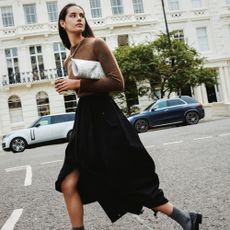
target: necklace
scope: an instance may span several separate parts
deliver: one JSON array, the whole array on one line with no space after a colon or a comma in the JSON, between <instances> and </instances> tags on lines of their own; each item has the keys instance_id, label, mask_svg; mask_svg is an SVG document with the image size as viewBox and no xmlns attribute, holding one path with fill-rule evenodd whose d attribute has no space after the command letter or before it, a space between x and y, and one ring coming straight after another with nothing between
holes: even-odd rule
<instances>
[{"instance_id":1,"label":"necklace","mask_svg":"<svg viewBox=\"0 0 230 230\"><path fill-rule=\"evenodd\" d=\"M80 41L76 47L72 54L69 55L69 58L71 58L75 55L77 51L80 47L80 46L85 39L84 37L81 41L80 39Z\"/></svg>"}]
</instances>

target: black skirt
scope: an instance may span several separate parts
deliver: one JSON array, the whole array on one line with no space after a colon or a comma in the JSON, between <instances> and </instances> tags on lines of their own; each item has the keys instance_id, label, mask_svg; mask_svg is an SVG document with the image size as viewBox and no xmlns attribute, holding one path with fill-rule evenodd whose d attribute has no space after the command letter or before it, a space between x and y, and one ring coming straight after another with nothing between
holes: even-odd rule
<instances>
[{"instance_id":1,"label":"black skirt","mask_svg":"<svg viewBox=\"0 0 230 230\"><path fill-rule=\"evenodd\" d=\"M155 164L141 142L137 133L111 97L107 94L96 94L80 98L79 101L74 125L73 134L66 149L64 163L55 185L57 191L61 191L61 184L63 180L68 174L74 170L79 169L80 173L80 178L77 187L84 205L96 201L98 201L113 223L128 211L135 214L140 214L143 206L151 208L164 204L168 202L159 186L158 176L155 172Z\"/></svg>"}]
</instances>

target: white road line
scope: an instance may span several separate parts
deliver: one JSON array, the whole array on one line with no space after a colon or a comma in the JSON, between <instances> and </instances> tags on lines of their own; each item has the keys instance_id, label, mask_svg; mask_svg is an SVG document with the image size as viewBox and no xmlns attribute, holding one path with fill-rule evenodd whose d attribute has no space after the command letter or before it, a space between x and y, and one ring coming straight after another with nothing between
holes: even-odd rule
<instances>
[{"instance_id":1,"label":"white road line","mask_svg":"<svg viewBox=\"0 0 230 230\"><path fill-rule=\"evenodd\" d=\"M156 146L154 145L149 145L151 146L146 146L146 148L152 148Z\"/></svg>"},{"instance_id":2,"label":"white road line","mask_svg":"<svg viewBox=\"0 0 230 230\"><path fill-rule=\"evenodd\" d=\"M213 138L213 136L205 136L207 137L194 138L193 140L195 141L200 140Z\"/></svg>"},{"instance_id":3,"label":"white road line","mask_svg":"<svg viewBox=\"0 0 230 230\"><path fill-rule=\"evenodd\" d=\"M178 141L171 142L163 143L163 145L170 145L175 144L179 144L185 142L182 140Z\"/></svg>"},{"instance_id":4,"label":"white road line","mask_svg":"<svg viewBox=\"0 0 230 230\"><path fill-rule=\"evenodd\" d=\"M229 136L230 134L230 133L222 133L224 134L219 134L220 137L227 136Z\"/></svg>"},{"instance_id":5,"label":"white road line","mask_svg":"<svg viewBox=\"0 0 230 230\"><path fill-rule=\"evenodd\" d=\"M39 163L42 165L51 164L53 163L62 162L62 160L55 160L57 161L51 161L43 162Z\"/></svg>"},{"instance_id":6,"label":"white road line","mask_svg":"<svg viewBox=\"0 0 230 230\"><path fill-rule=\"evenodd\" d=\"M145 224L143 219L138 216L139 215L132 214L132 217L136 219L139 223L143 225L150 230L152 230L152 228L146 224Z\"/></svg>"},{"instance_id":7,"label":"white road line","mask_svg":"<svg viewBox=\"0 0 230 230\"><path fill-rule=\"evenodd\" d=\"M13 211L11 215L5 223L1 229L2 230L13 230L15 225L19 219L23 211L23 209L17 209Z\"/></svg>"},{"instance_id":8,"label":"white road line","mask_svg":"<svg viewBox=\"0 0 230 230\"><path fill-rule=\"evenodd\" d=\"M24 183L24 186L28 186L32 184L32 169L30 165L25 165L27 166L22 166L10 168L5 169L6 172L9 172L18 171L26 169L26 175Z\"/></svg>"}]
</instances>

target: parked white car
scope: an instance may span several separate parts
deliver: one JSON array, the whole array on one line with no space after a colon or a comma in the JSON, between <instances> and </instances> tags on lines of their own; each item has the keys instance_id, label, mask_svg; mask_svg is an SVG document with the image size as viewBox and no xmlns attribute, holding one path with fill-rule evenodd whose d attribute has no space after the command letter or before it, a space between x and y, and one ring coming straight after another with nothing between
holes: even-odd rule
<instances>
[{"instance_id":1,"label":"parked white car","mask_svg":"<svg viewBox=\"0 0 230 230\"><path fill-rule=\"evenodd\" d=\"M39 144L56 140L63 139L69 140L73 127L75 117L75 113L71 112L72 113L65 113L61 114L49 115L41 117L34 122L29 128L18 130L11 132L3 136L2 141L2 149L6 151L11 151L15 153L19 152L23 152L26 148L32 145Z\"/></svg>"}]
</instances>

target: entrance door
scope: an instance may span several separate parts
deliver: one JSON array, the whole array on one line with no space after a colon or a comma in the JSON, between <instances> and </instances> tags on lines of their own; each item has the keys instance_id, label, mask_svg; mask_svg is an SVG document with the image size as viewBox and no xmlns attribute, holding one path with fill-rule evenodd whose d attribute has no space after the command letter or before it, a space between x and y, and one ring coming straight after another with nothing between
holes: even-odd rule
<instances>
[{"instance_id":1,"label":"entrance door","mask_svg":"<svg viewBox=\"0 0 230 230\"><path fill-rule=\"evenodd\" d=\"M209 103L216 102L217 102L217 100L216 91L214 86L207 86L206 84L206 88L208 100Z\"/></svg>"}]
</instances>

